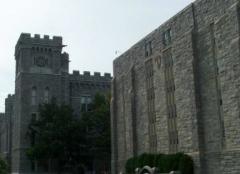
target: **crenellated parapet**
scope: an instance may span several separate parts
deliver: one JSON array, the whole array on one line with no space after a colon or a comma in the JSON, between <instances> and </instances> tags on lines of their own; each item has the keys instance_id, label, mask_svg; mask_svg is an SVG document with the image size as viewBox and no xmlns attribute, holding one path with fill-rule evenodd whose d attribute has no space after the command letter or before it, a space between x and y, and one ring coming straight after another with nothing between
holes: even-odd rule
<instances>
[{"instance_id":1,"label":"crenellated parapet","mask_svg":"<svg viewBox=\"0 0 240 174\"><path fill-rule=\"evenodd\" d=\"M51 39L49 35L45 35L41 36L40 34L34 34L34 36L30 36L32 35L29 33L22 33L20 36L19 41L18 39L18 43L21 42L29 42L29 41L42 43L46 43L50 44L49 43L57 45L61 45L62 43L62 37L60 36L53 36Z\"/></svg>"},{"instance_id":2,"label":"crenellated parapet","mask_svg":"<svg viewBox=\"0 0 240 174\"><path fill-rule=\"evenodd\" d=\"M24 48L28 48L28 47L35 51L44 52L51 52L55 50L63 50L61 49L65 46L62 43L62 37L58 36L54 36L50 38L50 36L49 35L45 35L41 36L40 34L34 34L33 36L29 33L21 33L21 34L16 45L16 51L21 47ZM16 52L14 53L16 54Z\"/></svg>"},{"instance_id":3,"label":"crenellated parapet","mask_svg":"<svg viewBox=\"0 0 240 174\"><path fill-rule=\"evenodd\" d=\"M102 76L100 72L94 72L93 76L90 72L91 71L84 71L81 75L80 71L74 70L72 74L70 74L70 80L80 80L93 81L97 80L95 81L108 81L112 79L112 77L110 73L104 73Z\"/></svg>"},{"instance_id":4,"label":"crenellated parapet","mask_svg":"<svg viewBox=\"0 0 240 174\"><path fill-rule=\"evenodd\" d=\"M13 94L8 94L7 98L5 100L5 112L7 116L10 116L13 112L13 108L15 100L15 95Z\"/></svg>"},{"instance_id":5,"label":"crenellated parapet","mask_svg":"<svg viewBox=\"0 0 240 174\"><path fill-rule=\"evenodd\" d=\"M110 73L104 73L102 76L100 72L95 72L92 74L88 71L84 71L81 75L79 71L73 71L73 73L71 74L69 74L69 82L71 94L72 98L77 97L84 95L90 95L94 96L96 92L109 92L111 87L111 85L112 77Z\"/></svg>"},{"instance_id":6,"label":"crenellated parapet","mask_svg":"<svg viewBox=\"0 0 240 174\"><path fill-rule=\"evenodd\" d=\"M7 98L5 99L5 103L13 103L14 101L14 96L16 95L12 94L8 94Z\"/></svg>"}]
</instances>

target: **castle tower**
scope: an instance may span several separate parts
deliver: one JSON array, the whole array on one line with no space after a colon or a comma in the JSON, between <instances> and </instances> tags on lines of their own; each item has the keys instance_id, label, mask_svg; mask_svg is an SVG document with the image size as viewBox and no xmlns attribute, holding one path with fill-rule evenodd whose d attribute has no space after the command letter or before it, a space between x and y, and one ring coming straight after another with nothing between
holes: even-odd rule
<instances>
[{"instance_id":1,"label":"castle tower","mask_svg":"<svg viewBox=\"0 0 240 174\"><path fill-rule=\"evenodd\" d=\"M15 88L15 105L13 123L13 129L11 167L12 173L20 173L18 174L33 173L36 171L36 165L29 160L26 155L26 150L31 144L26 134L30 120L38 117L38 107L40 103L48 102L52 97L56 98L58 103L68 103L69 101L68 77L69 65L69 58L67 53L62 53L62 49L64 46L62 43L62 38L54 36L51 40L46 34L42 39L39 34L33 37L29 34L22 33L16 45L15 50L16 69Z\"/></svg>"}]
</instances>

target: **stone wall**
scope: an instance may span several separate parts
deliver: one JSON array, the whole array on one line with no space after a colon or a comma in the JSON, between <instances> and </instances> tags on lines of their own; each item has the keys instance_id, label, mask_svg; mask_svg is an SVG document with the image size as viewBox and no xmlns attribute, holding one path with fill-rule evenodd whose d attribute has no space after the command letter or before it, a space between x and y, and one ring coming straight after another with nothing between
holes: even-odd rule
<instances>
[{"instance_id":1,"label":"stone wall","mask_svg":"<svg viewBox=\"0 0 240 174\"><path fill-rule=\"evenodd\" d=\"M86 96L92 98L93 100L96 93L100 93L105 95L109 95L110 93L111 82L112 78L110 73L104 73L103 77L100 72L95 72L92 76L89 71L84 71L83 74L80 74L79 71L73 71L73 73L69 75L69 91L70 97L69 99L75 115L80 116L81 112L81 97L82 97Z\"/></svg>"},{"instance_id":2,"label":"stone wall","mask_svg":"<svg viewBox=\"0 0 240 174\"><path fill-rule=\"evenodd\" d=\"M114 159L113 163L114 173L124 172L125 161L130 157L145 152L150 152L149 137L149 121L147 111L148 105L146 93L146 77L145 62L149 60L153 60L156 121L154 125L156 130L157 138L157 152L164 153L170 153L169 138L168 112L166 100L166 86L164 72L164 55L167 50L171 51L173 62L173 74L175 87L174 98L176 105L177 112L178 150L187 153L192 156L195 162L195 173L216 174L226 171L236 174L238 169L238 157L232 152L239 153L240 138L239 128L240 123L239 112L240 108L239 101L240 62L239 57L239 9L238 0L197 0L162 25L133 46L114 61L114 87L112 92L114 97L112 104L114 106L112 114L112 123L114 127L113 137L114 141L112 146ZM164 32L171 30L171 43L167 45L164 42ZM145 53L148 43L151 43L151 54L146 56ZM224 170L218 167L222 164L228 167Z\"/></svg>"}]
</instances>

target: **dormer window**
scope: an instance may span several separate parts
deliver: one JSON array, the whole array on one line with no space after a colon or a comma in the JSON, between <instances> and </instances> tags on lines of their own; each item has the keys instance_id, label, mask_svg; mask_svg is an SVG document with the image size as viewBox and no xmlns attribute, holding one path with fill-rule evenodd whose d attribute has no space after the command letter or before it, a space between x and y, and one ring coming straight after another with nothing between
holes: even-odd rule
<instances>
[{"instance_id":1,"label":"dormer window","mask_svg":"<svg viewBox=\"0 0 240 174\"><path fill-rule=\"evenodd\" d=\"M170 45L172 41L172 33L171 29L168 29L168 30L164 32L163 37L163 44L166 46Z\"/></svg>"}]
</instances>

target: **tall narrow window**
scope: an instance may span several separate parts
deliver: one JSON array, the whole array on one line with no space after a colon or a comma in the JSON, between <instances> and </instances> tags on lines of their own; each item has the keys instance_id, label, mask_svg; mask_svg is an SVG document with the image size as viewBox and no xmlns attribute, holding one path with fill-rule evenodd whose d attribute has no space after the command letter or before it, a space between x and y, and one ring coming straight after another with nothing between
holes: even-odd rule
<instances>
[{"instance_id":1,"label":"tall narrow window","mask_svg":"<svg viewBox=\"0 0 240 174\"><path fill-rule=\"evenodd\" d=\"M92 99L93 98L89 97L87 99L87 111L91 111L92 109Z\"/></svg>"},{"instance_id":2,"label":"tall narrow window","mask_svg":"<svg viewBox=\"0 0 240 174\"><path fill-rule=\"evenodd\" d=\"M214 32L214 23L210 24L210 31L211 39L212 51L213 57L212 55L213 61L213 65L215 72L215 77L216 89L217 95L218 109L219 121L221 132L221 140L222 148L225 148L225 128L224 121L223 108L223 104L222 93L220 80L219 69L217 60L216 55L216 44Z\"/></svg>"},{"instance_id":3,"label":"tall narrow window","mask_svg":"<svg viewBox=\"0 0 240 174\"><path fill-rule=\"evenodd\" d=\"M35 87L32 88L31 97L31 103L34 107L37 103L37 88Z\"/></svg>"},{"instance_id":4,"label":"tall narrow window","mask_svg":"<svg viewBox=\"0 0 240 174\"><path fill-rule=\"evenodd\" d=\"M170 45L172 40L172 33L171 29L166 30L163 34L163 44L166 46Z\"/></svg>"},{"instance_id":5,"label":"tall narrow window","mask_svg":"<svg viewBox=\"0 0 240 174\"><path fill-rule=\"evenodd\" d=\"M156 122L155 109L155 99L154 82L154 76L153 63L152 59L149 60L145 62L146 81L147 102L148 113L149 125L149 143L150 151L154 153L157 149L157 142L155 126Z\"/></svg>"},{"instance_id":6,"label":"tall narrow window","mask_svg":"<svg viewBox=\"0 0 240 174\"><path fill-rule=\"evenodd\" d=\"M45 103L49 103L49 88L47 86L44 91L44 101Z\"/></svg>"},{"instance_id":7,"label":"tall narrow window","mask_svg":"<svg viewBox=\"0 0 240 174\"><path fill-rule=\"evenodd\" d=\"M170 48L163 53L164 63L165 84L166 98L167 107L168 115L168 123L169 143L169 152L172 153L176 153L178 150L178 142L179 144L178 138L177 121L177 117L175 99L175 87L173 71L173 62L171 50Z\"/></svg>"},{"instance_id":8,"label":"tall narrow window","mask_svg":"<svg viewBox=\"0 0 240 174\"><path fill-rule=\"evenodd\" d=\"M152 41L148 41L150 42L146 42L145 45L145 57L149 57L148 56L152 55Z\"/></svg>"}]
</instances>

